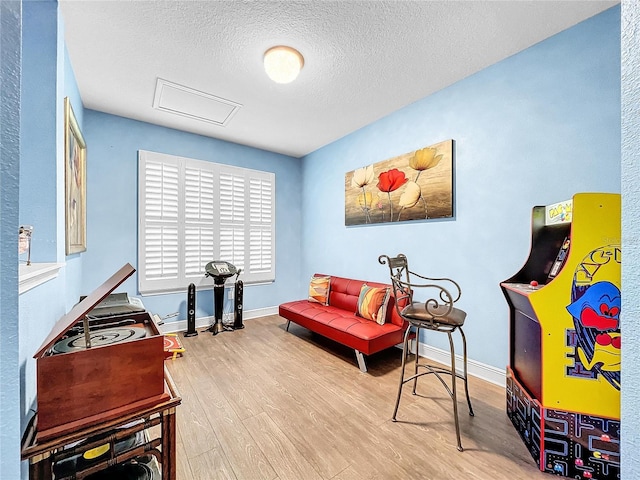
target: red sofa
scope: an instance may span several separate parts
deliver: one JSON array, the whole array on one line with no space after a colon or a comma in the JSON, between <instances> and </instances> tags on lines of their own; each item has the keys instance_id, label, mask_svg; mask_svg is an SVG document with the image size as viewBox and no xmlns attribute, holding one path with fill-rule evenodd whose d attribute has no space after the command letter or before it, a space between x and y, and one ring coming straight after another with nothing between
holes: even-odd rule
<instances>
[{"instance_id":1,"label":"red sofa","mask_svg":"<svg viewBox=\"0 0 640 480\"><path fill-rule=\"evenodd\" d=\"M306 299L284 303L279 306L279 315L287 320L287 332L291 321L321 335L354 349L361 372L367 371L364 355L370 355L402 343L404 333L408 325L397 313L393 296L390 297L387 309L386 320L383 325L356 315L358 299L363 284L373 287L391 287L391 285L339 277L331 275L328 305L312 302Z\"/></svg>"}]
</instances>

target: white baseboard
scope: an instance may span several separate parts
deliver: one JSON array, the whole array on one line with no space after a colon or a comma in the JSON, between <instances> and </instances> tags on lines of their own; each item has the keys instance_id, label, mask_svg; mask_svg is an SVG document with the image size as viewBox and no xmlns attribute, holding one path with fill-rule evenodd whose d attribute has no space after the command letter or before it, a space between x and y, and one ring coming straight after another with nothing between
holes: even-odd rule
<instances>
[{"instance_id":1,"label":"white baseboard","mask_svg":"<svg viewBox=\"0 0 640 480\"><path fill-rule=\"evenodd\" d=\"M278 313L278 306L269 307L251 310L247 310L243 312L243 321L264 316L272 315ZM161 333L173 333L187 331L187 319L162 324L159 328ZM211 316L196 318L195 327L198 329L208 327L214 323L214 317ZM233 321L232 314L226 312L223 316L224 321Z\"/></svg>"},{"instance_id":2,"label":"white baseboard","mask_svg":"<svg viewBox=\"0 0 640 480\"><path fill-rule=\"evenodd\" d=\"M470 359L467 360L468 374L474 376L499 386L506 388L506 370L489 365ZM419 343L418 351L419 355L442 364L450 365L450 355L449 351L436 348L423 343ZM459 365L461 367L463 359L462 355L456 355L456 370L461 372Z\"/></svg>"},{"instance_id":3,"label":"white baseboard","mask_svg":"<svg viewBox=\"0 0 640 480\"><path fill-rule=\"evenodd\" d=\"M279 311L279 306L271 306L273 307L268 307L257 309L246 311L244 313L243 318L250 319L266 316L273 315L277 315Z\"/></svg>"}]
</instances>

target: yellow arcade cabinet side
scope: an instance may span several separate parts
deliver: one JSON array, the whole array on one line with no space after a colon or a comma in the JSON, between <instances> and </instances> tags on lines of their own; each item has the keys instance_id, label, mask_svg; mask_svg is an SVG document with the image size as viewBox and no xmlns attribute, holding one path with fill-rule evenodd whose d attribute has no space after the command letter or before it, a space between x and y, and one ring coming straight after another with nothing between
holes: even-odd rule
<instances>
[{"instance_id":1,"label":"yellow arcade cabinet side","mask_svg":"<svg viewBox=\"0 0 640 480\"><path fill-rule=\"evenodd\" d=\"M620 198L619 194L579 193L570 200L547 206L534 207L532 215L532 238L530 256L520 271L500 285L510 309L510 363L507 369L507 414L542 471L574 478L597 479L619 479L620 397L620 279L621 275L620 220Z\"/></svg>"}]
</instances>

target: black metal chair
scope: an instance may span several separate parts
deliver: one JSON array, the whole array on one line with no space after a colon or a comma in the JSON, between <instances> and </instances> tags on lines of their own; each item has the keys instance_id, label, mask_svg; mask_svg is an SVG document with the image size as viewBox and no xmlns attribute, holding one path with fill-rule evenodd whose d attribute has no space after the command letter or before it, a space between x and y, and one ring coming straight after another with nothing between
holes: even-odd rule
<instances>
[{"instance_id":1,"label":"black metal chair","mask_svg":"<svg viewBox=\"0 0 640 480\"><path fill-rule=\"evenodd\" d=\"M461 297L461 289L455 281L447 278L428 278L409 270L407 258L402 253L394 257L383 255L379 256L379 263L388 265L398 314L409 323L404 338L401 374L397 397L392 419L395 423L400 401L403 385L413 380L413 394L416 395L417 381L418 377L429 374L434 374L444 386L452 400L458 451L464 451L461 443L458 415L456 379L460 377L464 382L465 390L470 416L474 415L469 395L467 377L467 355L466 338L462 329L467 313L453 306ZM449 339L451 362L450 369L419 360L417 349L421 329L446 333ZM416 333L416 345L414 374L405 379L405 369L408 352L408 340L413 327ZM463 348L463 373L457 373L454 342L452 335L456 330L461 333ZM426 291L426 301L418 302L414 300L415 294ZM443 380L442 374L451 376L451 387ZM422 367L426 371L418 371Z\"/></svg>"}]
</instances>

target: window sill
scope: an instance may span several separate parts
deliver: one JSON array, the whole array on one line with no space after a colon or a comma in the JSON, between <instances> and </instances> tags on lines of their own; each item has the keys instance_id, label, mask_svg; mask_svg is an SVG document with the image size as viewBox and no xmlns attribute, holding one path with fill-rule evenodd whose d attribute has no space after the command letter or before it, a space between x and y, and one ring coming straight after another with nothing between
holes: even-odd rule
<instances>
[{"instance_id":1,"label":"window sill","mask_svg":"<svg viewBox=\"0 0 640 480\"><path fill-rule=\"evenodd\" d=\"M172 286L165 288L145 288L144 286L141 290L139 285L139 294L144 297L149 296L169 294L184 294L188 289L184 287ZM208 277L203 277L198 283L194 283L196 287L196 291L203 291L212 290L215 288L212 280ZM241 276L239 280L243 281L243 286L248 287L270 285L274 283L276 279L270 280L245 281ZM224 285L225 289L234 288L236 281L227 279L226 283Z\"/></svg>"},{"instance_id":2,"label":"window sill","mask_svg":"<svg viewBox=\"0 0 640 480\"><path fill-rule=\"evenodd\" d=\"M57 277L59 270L65 265L58 263L32 263L31 265L19 264L19 293L20 295L48 281Z\"/></svg>"}]
</instances>

